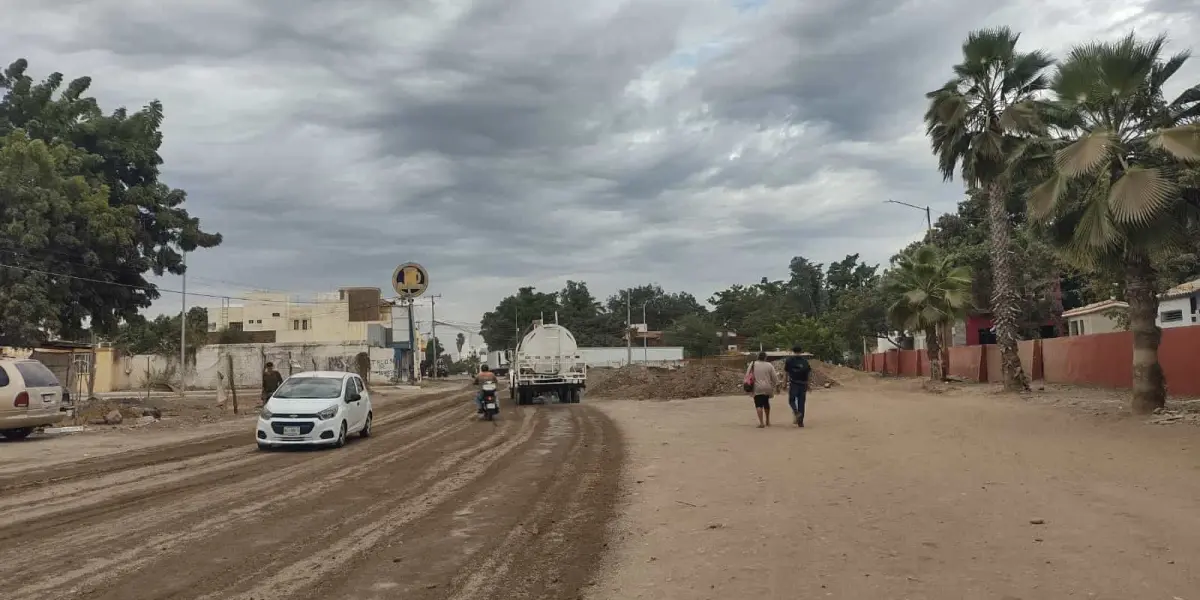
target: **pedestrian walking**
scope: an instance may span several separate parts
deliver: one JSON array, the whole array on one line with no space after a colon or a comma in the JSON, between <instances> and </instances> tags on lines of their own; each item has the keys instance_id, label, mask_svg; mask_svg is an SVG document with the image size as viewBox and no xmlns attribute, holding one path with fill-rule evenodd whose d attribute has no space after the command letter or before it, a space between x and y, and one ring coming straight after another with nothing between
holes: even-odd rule
<instances>
[{"instance_id":1,"label":"pedestrian walking","mask_svg":"<svg viewBox=\"0 0 1200 600\"><path fill-rule=\"evenodd\" d=\"M760 352L756 360L752 361L748 367L744 382L744 388L752 395L759 423L758 428L770 427L770 399L774 394L779 385L779 377L773 365L767 361L766 352Z\"/></svg>"},{"instance_id":2,"label":"pedestrian walking","mask_svg":"<svg viewBox=\"0 0 1200 600\"><path fill-rule=\"evenodd\" d=\"M261 397L262 405L266 404L276 390L279 388L283 381L281 373L275 370L272 362L266 362L262 377L262 393Z\"/></svg>"},{"instance_id":3,"label":"pedestrian walking","mask_svg":"<svg viewBox=\"0 0 1200 600\"><path fill-rule=\"evenodd\" d=\"M804 427L806 399L811 371L811 366L804 355L802 346L798 344L792 347L793 355L786 360L784 368L788 381L788 402L794 417L793 422L799 427Z\"/></svg>"}]
</instances>

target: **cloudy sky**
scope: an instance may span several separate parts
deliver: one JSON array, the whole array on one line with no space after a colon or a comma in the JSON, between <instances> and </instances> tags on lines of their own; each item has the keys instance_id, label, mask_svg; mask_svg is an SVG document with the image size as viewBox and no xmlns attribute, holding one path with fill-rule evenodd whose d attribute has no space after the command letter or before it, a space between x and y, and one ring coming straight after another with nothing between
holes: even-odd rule
<instances>
[{"instance_id":1,"label":"cloudy sky","mask_svg":"<svg viewBox=\"0 0 1200 600\"><path fill-rule=\"evenodd\" d=\"M189 290L237 296L256 288L310 293L352 284L387 287L398 262L419 261L430 270L440 318L471 323L521 284L557 290L566 279L586 280L601 298L622 286L652 282L707 298L713 289L783 275L795 254L826 262L856 252L878 263L923 232L921 212L882 202L888 198L948 211L961 197L961 183L942 183L922 131L923 93L946 80L968 29L1005 24L1023 33L1024 47L1059 51L1082 39L1167 32L1175 48L1200 36L1200 0L1168 0L640 0L5 0L0 61L28 58L35 78L53 71L94 77L93 91L107 109L161 99L166 106L165 181L189 193L188 209L226 242L189 258ZM1175 79L1200 81L1200 57ZM179 296L167 293L157 309L177 311ZM178 290L179 278L164 278L162 286Z\"/></svg>"}]
</instances>

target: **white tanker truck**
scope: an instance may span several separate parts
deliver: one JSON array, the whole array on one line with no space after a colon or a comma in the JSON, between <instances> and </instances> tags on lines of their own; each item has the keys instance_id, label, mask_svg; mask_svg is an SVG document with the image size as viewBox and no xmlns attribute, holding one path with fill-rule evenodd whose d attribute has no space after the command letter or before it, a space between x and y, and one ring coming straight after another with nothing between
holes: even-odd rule
<instances>
[{"instance_id":1,"label":"white tanker truck","mask_svg":"<svg viewBox=\"0 0 1200 600\"><path fill-rule=\"evenodd\" d=\"M583 391L586 387L586 366L579 352L577 342L569 330L557 324L544 324L535 320L533 327L522 339L512 357L509 374L511 396L519 406L530 404L539 396L555 395L560 403L578 403L582 399Z\"/></svg>"}]
</instances>

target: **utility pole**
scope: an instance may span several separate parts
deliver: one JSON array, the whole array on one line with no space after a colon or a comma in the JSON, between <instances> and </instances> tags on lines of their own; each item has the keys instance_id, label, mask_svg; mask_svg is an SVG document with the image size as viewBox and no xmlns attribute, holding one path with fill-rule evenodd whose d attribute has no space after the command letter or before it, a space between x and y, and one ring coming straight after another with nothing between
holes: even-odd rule
<instances>
[{"instance_id":1,"label":"utility pole","mask_svg":"<svg viewBox=\"0 0 1200 600\"><path fill-rule=\"evenodd\" d=\"M632 365L632 332L630 295L630 291L626 289L627 303L627 324L626 328L627 348L627 365Z\"/></svg>"},{"instance_id":2,"label":"utility pole","mask_svg":"<svg viewBox=\"0 0 1200 600\"><path fill-rule=\"evenodd\" d=\"M436 324L435 299L441 297L441 294L430 296L431 308L431 333L433 352L433 356L431 359L431 378L437 379L438 355L439 347L436 336Z\"/></svg>"},{"instance_id":3,"label":"utility pole","mask_svg":"<svg viewBox=\"0 0 1200 600\"><path fill-rule=\"evenodd\" d=\"M647 312L646 310L648 302L643 302L643 326L647 328L643 335L644 364L648 364L648 333Z\"/></svg>"},{"instance_id":4,"label":"utility pole","mask_svg":"<svg viewBox=\"0 0 1200 600\"><path fill-rule=\"evenodd\" d=\"M186 288L186 249L182 253L182 277L181 294L182 298L181 305L181 338L180 361L180 393L181 397L186 396L186 327L187 311Z\"/></svg>"},{"instance_id":5,"label":"utility pole","mask_svg":"<svg viewBox=\"0 0 1200 600\"><path fill-rule=\"evenodd\" d=\"M414 306L414 299L410 297L406 299L408 324L410 345L410 383L415 384L417 380L417 374L419 366L417 363L417 353L415 331Z\"/></svg>"}]
</instances>

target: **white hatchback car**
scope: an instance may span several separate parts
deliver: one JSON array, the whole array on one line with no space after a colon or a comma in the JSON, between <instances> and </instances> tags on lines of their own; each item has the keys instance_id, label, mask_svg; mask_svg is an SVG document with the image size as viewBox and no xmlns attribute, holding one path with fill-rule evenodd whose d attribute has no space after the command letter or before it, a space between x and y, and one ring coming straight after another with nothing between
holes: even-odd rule
<instances>
[{"instance_id":1,"label":"white hatchback car","mask_svg":"<svg viewBox=\"0 0 1200 600\"><path fill-rule=\"evenodd\" d=\"M3 358L0 362L0 435L11 440L20 440L26 438L36 429L61 422L67 416L62 410L63 388L53 372L38 360Z\"/></svg>"},{"instance_id":2,"label":"white hatchback car","mask_svg":"<svg viewBox=\"0 0 1200 600\"><path fill-rule=\"evenodd\" d=\"M260 449L269 449L273 447L299 445L325 445L340 447L346 443L348 436L355 433L364 438L371 436L373 414L370 396L362 380L357 374L342 372L325 372L315 371L298 373L288 377L272 395L262 409L257 424L257 443Z\"/></svg>"}]
</instances>

